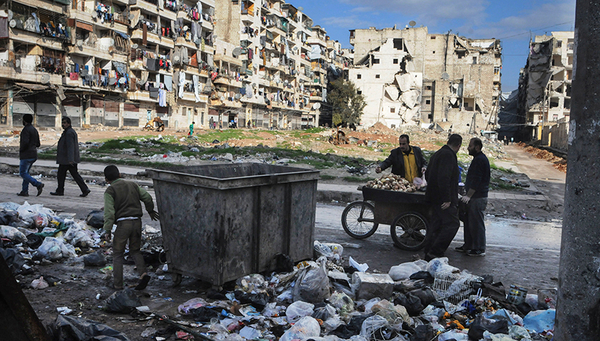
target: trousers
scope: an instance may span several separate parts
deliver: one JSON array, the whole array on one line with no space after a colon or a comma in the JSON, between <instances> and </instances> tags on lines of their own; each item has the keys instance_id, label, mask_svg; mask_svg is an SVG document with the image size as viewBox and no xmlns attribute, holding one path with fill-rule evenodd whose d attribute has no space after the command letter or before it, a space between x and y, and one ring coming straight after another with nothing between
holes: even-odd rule
<instances>
[{"instance_id":1,"label":"trousers","mask_svg":"<svg viewBox=\"0 0 600 341\"><path fill-rule=\"evenodd\" d=\"M19 172L20 176L23 178L22 187L23 194L28 192L30 182L33 186L38 187L41 183L32 177L29 173L32 166L36 159L20 159Z\"/></svg>"},{"instance_id":2,"label":"trousers","mask_svg":"<svg viewBox=\"0 0 600 341\"><path fill-rule=\"evenodd\" d=\"M460 226L460 222L458 216L458 209L457 205L451 205L448 209L442 210L439 204L433 204L433 212L428 230L425 239L424 251L426 255L429 254L436 257L442 257L457 233Z\"/></svg>"},{"instance_id":3,"label":"trousers","mask_svg":"<svg viewBox=\"0 0 600 341\"><path fill-rule=\"evenodd\" d=\"M484 212L487 206L487 197L483 198L474 198L470 200L467 206L467 214L464 223L464 238L465 244L464 248L468 250L478 250L485 251L486 247L486 240L484 218Z\"/></svg>"},{"instance_id":4,"label":"trousers","mask_svg":"<svg viewBox=\"0 0 600 341\"><path fill-rule=\"evenodd\" d=\"M113 238L113 268L114 284L115 288L123 288L123 273L124 255L127 242L129 245L129 252L135 263L139 275L146 273L146 266L142 254L140 250L141 246L142 226L141 219L136 219L134 220L125 220L117 222L117 226Z\"/></svg>"},{"instance_id":5,"label":"trousers","mask_svg":"<svg viewBox=\"0 0 600 341\"><path fill-rule=\"evenodd\" d=\"M67 171L69 171L71 175L79 187L82 193L88 192L89 190L88 186L85 183L83 179L78 172L77 168L77 164L68 165L59 164L57 175L58 186L56 192L59 193L64 193L64 188Z\"/></svg>"}]
</instances>

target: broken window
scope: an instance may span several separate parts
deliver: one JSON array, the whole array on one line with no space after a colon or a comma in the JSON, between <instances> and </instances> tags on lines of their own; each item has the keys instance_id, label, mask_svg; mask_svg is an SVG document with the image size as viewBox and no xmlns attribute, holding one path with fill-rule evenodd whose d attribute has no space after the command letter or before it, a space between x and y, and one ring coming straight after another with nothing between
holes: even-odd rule
<instances>
[{"instance_id":1,"label":"broken window","mask_svg":"<svg viewBox=\"0 0 600 341\"><path fill-rule=\"evenodd\" d=\"M559 107L559 99L557 98L551 98L550 103L550 108L555 108Z\"/></svg>"},{"instance_id":2,"label":"broken window","mask_svg":"<svg viewBox=\"0 0 600 341\"><path fill-rule=\"evenodd\" d=\"M560 48L562 47L562 42L563 41L559 40L557 42L557 47Z\"/></svg>"},{"instance_id":3,"label":"broken window","mask_svg":"<svg viewBox=\"0 0 600 341\"><path fill-rule=\"evenodd\" d=\"M404 48L403 39L398 38L394 38L396 39L393 39L393 44L395 49L398 50L404 50Z\"/></svg>"},{"instance_id":4,"label":"broken window","mask_svg":"<svg viewBox=\"0 0 600 341\"><path fill-rule=\"evenodd\" d=\"M564 109L570 110L571 102L571 100L566 98L565 97L564 104Z\"/></svg>"},{"instance_id":5,"label":"broken window","mask_svg":"<svg viewBox=\"0 0 600 341\"><path fill-rule=\"evenodd\" d=\"M456 51L456 53L459 59L461 59L465 57L466 55L466 50L461 50L463 51Z\"/></svg>"}]
</instances>

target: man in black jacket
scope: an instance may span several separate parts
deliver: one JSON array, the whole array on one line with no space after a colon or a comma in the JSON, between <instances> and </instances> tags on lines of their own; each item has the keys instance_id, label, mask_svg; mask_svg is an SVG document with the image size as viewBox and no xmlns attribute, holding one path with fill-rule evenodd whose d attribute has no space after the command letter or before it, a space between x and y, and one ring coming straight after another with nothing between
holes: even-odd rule
<instances>
[{"instance_id":1,"label":"man in black jacket","mask_svg":"<svg viewBox=\"0 0 600 341\"><path fill-rule=\"evenodd\" d=\"M392 173L400 176L412 183L414 178L418 177L422 177L427 165L427 163L420 148L418 147L409 145L409 135L404 134L399 137L399 148L393 149L387 159L380 163L380 164L376 169L376 173L380 173L392 165Z\"/></svg>"},{"instance_id":2,"label":"man in black jacket","mask_svg":"<svg viewBox=\"0 0 600 341\"><path fill-rule=\"evenodd\" d=\"M28 191L30 182L37 189L37 196L41 195L44 185L44 184L38 181L31 176L29 172L33 164L37 159L37 148L41 145L38 131L32 126L33 117L30 113L23 116L23 123L24 127L20 135L20 147L19 152L20 164L19 169L20 175L23 179L21 192L16 195L21 196L29 196Z\"/></svg>"},{"instance_id":3,"label":"man in black jacket","mask_svg":"<svg viewBox=\"0 0 600 341\"><path fill-rule=\"evenodd\" d=\"M460 148L462 143L462 137L457 134L452 134L449 138L447 144L441 148L431 157L426 175L427 184L426 199L431 205L433 212L425 240L424 244L425 260L429 261L434 258L442 257L459 229L460 223L458 216L458 183L460 175L456 155Z\"/></svg>"},{"instance_id":4,"label":"man in black jacket","mask_svg":"<svg viewBox=\"0 0 600 341\"><path fill-rule=\"evenodd\" d=\"M71 172L71 175L78 185L82 193L80 197L85 197L91 192L78 172L77 165L80 161L80 157L77 133L74 130L71 125L71 121L69 117L62 117L62 127L64 130L58 142L57 149L57 160L56 162L59 166L57 176L58 187L55 192L51 192L50 195L60 196L64 196L64 187L67 171Z\"/></svg>"},{"instance_id":5,"label":"man in black jacket","mask_svg":"<svg viewBox=\"0 0 600 341\"><path fill-rule=\"evenodd\" d=\"M459 247L455 248L456 251L465 252L470 256L480 257L485 256L486 242L484 218L484 212L486 208L490 179L490 166L489 161L485 154L481 151L483 146L480 138L471 138L468 148L469 154L474 157L469 167L465 183L465 187L466 195L460 199L467 207L467 214L464 223L464 238L465 244Z\"/></svg>"}]
</instances>

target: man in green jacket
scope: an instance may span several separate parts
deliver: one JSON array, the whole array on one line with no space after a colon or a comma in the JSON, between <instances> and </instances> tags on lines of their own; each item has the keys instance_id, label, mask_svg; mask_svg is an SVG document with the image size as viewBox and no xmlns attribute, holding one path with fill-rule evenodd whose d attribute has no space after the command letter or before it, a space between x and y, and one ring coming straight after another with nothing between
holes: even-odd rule
<instances>
[{"instance_id":1,"label":"man in green jacket","mask_svg":"<svg viewBox=\"0 0 600 341\"><path fill-rule=\"evenodd\" d=\"M113 244L113 261L114 289L123 290L123 269L125 246L129 240L129 251L136 265L140 277L140 281L135 290L143 290L148 284L150 277L146 272L145 262L140 251L142 230L141 218L143 214L140 201L142 201L152 220L157 220L159 216L158 212L154 211L154 205L153 200L146 190L140 187L134 182L121 179L119 170L116 166L110 165L104 168L105 179L110 185L106 190L104 196L104 221L105 239L110 241L113 224L117 225L114 235Z\"/></svg>"}]
</instances>

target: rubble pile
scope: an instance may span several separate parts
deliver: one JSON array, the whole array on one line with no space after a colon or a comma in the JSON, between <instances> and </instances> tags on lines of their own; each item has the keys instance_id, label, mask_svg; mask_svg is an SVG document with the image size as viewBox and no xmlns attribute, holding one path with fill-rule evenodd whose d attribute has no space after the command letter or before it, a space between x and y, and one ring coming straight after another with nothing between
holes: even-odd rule
<instances>
[{"instance_id":1,"label":"rubble pile","mask_svg":"<svg viewBox=\"0 0 600 341\"><path fill-rule=\"evenodd\" d=\"M368 181L365 187L376 189L380 189L387 190L405 192L414 192L417 190L416 186L405 179L398 175L392 174L382 176L380 179Z\"/></svg>"}]
</instances>

